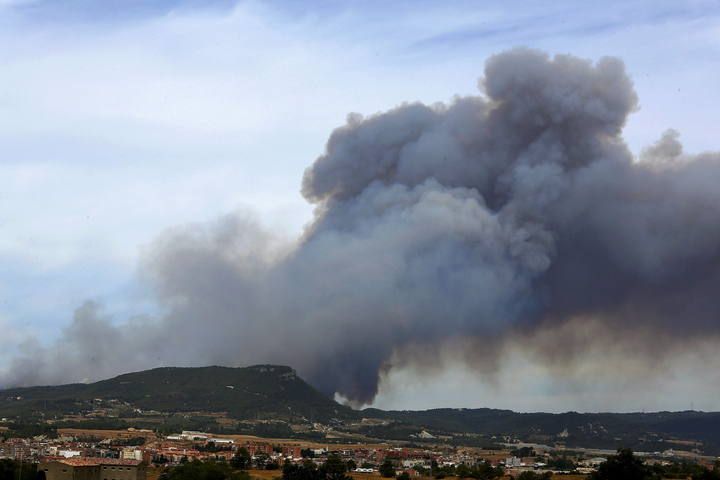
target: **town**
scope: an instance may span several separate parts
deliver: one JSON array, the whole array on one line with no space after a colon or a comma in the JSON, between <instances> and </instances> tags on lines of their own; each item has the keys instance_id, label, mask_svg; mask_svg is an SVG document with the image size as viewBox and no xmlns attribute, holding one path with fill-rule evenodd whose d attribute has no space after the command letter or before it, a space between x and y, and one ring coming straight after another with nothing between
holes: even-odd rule
<instances>
[{"instance_id":1,"label":"town","mask_svg":"<svg viewBox=\"0 0 720 480\"><path fill-rule=\"evenodd\" d=\"M162 436L151 430L131 428L124 430L59 429L57 439L41 435L28 438L9 437L0 442L0 462L4 462L0 478L27 480L151 480L168 477L169 472L187 465L203 465L243 472L247 477L261 479L292 478L293 468L324 467L336 463L354 479L389 478L409 479L416 478L517 478L525 480L548 478L561 475L567 480L585 478L596 473L614 452L597 450L559 450L539 445L511 444L496 450L429 443L420 447L396 446L389 443L365 444L329 444L293 439L269 439L244 435L217 435L196 431L188 431ZM679 472L680 476L666 478L694 478L693 473L711 472L715 477L699 477L717 479L719 458L695 456L668 451L651 453L637 452L636 456L647 466ZM2 474L12 470L10 476Z\"/></svg>"}]
</instances>

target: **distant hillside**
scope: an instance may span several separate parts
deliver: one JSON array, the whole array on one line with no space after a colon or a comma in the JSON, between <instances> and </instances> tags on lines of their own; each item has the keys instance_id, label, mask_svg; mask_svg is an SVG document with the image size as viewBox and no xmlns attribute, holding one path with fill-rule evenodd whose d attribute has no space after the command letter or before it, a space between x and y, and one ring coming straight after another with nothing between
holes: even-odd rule
<instances>
[{"instance_id":1,"label":"distant hillside","mask_svg":"<svg viewBox=\"0 0 720 480\"><path fill-rule=\"evenodd\" d=\"M387 411L368 409L362 412L367 416L389 420L393 423L386 426L366 429L364 433L391 437L393 430L400 431L420 427L430 431L451 433L478 434L488 436L512 436L527 441L552 445L560 443L568 447L585 447L613 449L623 445L641 451L655 451L669 449L692 450L685 440L702 442L703 449L714 454L720 454L720 412L698 412L694 411L643 413L584 413L570 412L557 414L545 413L519 413L507 410L481 408L477 409L435 409L423 411ZM377 430L387 430L384 434Z\"/></svg>"},{"instance_id":2,"label":"distant hillside","mask_svg":"<svg viewBox=\"0 0 720 480\"><path fill-rule=\"evenodd\" d=\"M441 436L445 442L468 445L492 445L513 439L550 445L610 449L625 446L641 451L694 450L720 455L720 413L689 412L623 413L518 413L507 410L485 409L435 409L423 411L385 411L371 408L359 411L340 405L305 382L288 366L259 365L245 368L208 367L196 368L161 368L124 375L97 383L12 389L0 391L0 418L8 417L11 426L41 425L47 428L72 425L100 428L125 428L132 426L167 431L191 429L230 433L251 433L263 436L296 436L353 440L382 439L412 442L432 442Z\"/></svg>"},{"instance_id":3,"label":"distant hillside","mask_svg":"<svg viewBox=\"0 0 720 480\"><path fill-rule=\"evenodd\" d=\"M0 417L9 417L34 415L41 412L47 417L72 413L83 414L92 408L97 409L97 400L125 402L135 409L163 412L227 412L229 417L240 419L272 418L277 419L302 419L325 421L335 417L342 418L355 415L354 411L329 399L296 375L294 370L287 366L259 365L243 368L212 367L190 368L161 368L122 375L112 379L89 384L79 384L11 389L0 392Z\"/></svg>"}]
</instances>

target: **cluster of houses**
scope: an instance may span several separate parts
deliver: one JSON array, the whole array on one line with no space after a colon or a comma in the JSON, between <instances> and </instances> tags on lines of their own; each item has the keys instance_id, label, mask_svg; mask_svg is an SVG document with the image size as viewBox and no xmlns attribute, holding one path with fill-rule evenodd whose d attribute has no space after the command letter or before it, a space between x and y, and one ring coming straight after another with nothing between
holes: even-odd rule
<instances>
[{"instance_id":1,"label":"cluster of houses","mask_svg":"<svg viewBox=\"0 0 720 480\"><path fill-rule=\"evenodd\" d=\"M91 438L86 435L65 435L55 439L40 437L24 439L15 438L0 443L0 457L37 463L46 476L47 480L71 480L77 478L88 480L143 480L146 468L176 465L188 461L224 460L231 461L243 448L249 456L253 468L278 468L286 462L299 463L309 457L321 465L331 452L338 455L355 466L357 472L373 473L387 459L391 459L400 473L404 471L413 477L419 476L418 466L429 468L433 462L443 466L478 460L477 452L458 451L451 447L435 449L395 448L383 446L351 445L336 446L315 444L300 441L268 442L256 438L215 436L201 432L187 431L161 438L149 431L133 431L118 438ZM502 460L495 451L487 460L496 464ZM131 442L139 438L143 441Z\"/></svg>"},{"instance_id":2,"label":"cluster of houses","mask_svg":"<svg viewBox=\"0 0 720 480\"><path fill-rule=\"evenodd\" d=\"M231 462L242 453L248 462L247 467L257 469L278 469L286 462L301 463L310 458L317 464L325 463L330 454L339 455L358 473L374 474L385 461L390 460L398 473L406 472L410 477L418 477L435 468L456 467L460 465L475 465L481 462L494 466L503 466L507 472L515 475L526 470L548 470L547 464L541 460L550 456L549 451L527 457L509 456L509 450L492 450L436 445L423 448L404 448L385 445L346 445L320 444L298 440L268 441L255 437L235 436L218 436L190 430L161 438L151 431L131 429L125 432L62 432L60 438L12 438L0 443L0 457L35 463L46 480L145 480L149 470L196 460L203 461L215 460ZM606 457L574 459L581 472L593 472ZM110 438L100 438L106 433Z\"/></svg>"}]
</instances>

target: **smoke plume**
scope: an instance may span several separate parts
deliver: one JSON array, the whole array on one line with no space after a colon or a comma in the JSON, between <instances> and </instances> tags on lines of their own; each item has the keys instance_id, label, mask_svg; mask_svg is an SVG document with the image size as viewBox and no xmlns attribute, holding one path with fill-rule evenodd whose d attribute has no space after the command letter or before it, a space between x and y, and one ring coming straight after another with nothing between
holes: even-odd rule
<instances>
[{"instance_id":1,"label":"smoke plume","mask_svg":"<svg viewBox=\"0 0 720 480\"><path fill-rule=\"evenodd\" d=\"M325 152L305 171L302 195L316 206L315 217L298 242L274 238L249 216L235 213L212 224L176 229L161 236L143 264L164 313L115 325L96 304L83 305L56 345L28 344L0 382L10 386L95 379L130 370L162 365L282 363L294 366L306 379L329 394L337 393L359 404L371 402L377 392L378 380L394 358L431 363L440 350L462 342L466 361L485 364L488 343L500 348L506 340L533 342L544 329L582 328L583 319L592 319L594 331L622 332L642 343L640 332L657 332L673 348L720 331L720 154L684 155L677 133L670 131L635 158L620 136L628 115L638 108L638 98L620 60L605 57L595 63L566 55L552 57L529 49L515 49L488 59L479 87L481 94L432 105L409 103L369 117L354 114L330 135ZM532 347L550 352L552 345ZM642 347L652 353L652 340Z\"/></svg>"}]
</instances>

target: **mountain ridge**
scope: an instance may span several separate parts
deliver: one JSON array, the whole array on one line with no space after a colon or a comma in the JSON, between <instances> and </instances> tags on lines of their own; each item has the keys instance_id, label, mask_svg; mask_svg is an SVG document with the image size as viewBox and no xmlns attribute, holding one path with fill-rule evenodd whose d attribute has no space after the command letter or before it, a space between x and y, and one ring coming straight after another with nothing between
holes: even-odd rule
<instances>
[{"instance_id":1,"label":"mountain ridge","mask_svg":"<svg viewBox=\"0 0 720 480\"><path fill-rule=\"evenodd\" d=\"M56 386L25 387L0 390L0 417L16 423L32 423L54 426L123 427L132 426L165 430L202 428L220 433L251 433L263 436L303 436L315 438L380 439L409 442L421 441L418 433L426 431L455 443L485 445L501 441L523 441L570 447L613 448L630 445L637 450L654 451L680 447L720 453L720 412L700 412L696 411L639 413L515 412L511 410L484 408L440 408L424 410L382 410L374 408L355 410L334 401L306 382L289 366L261 364L248 367L163 367L125 374L90 384L80 383Z\"/></svg>"}]
</instances>

